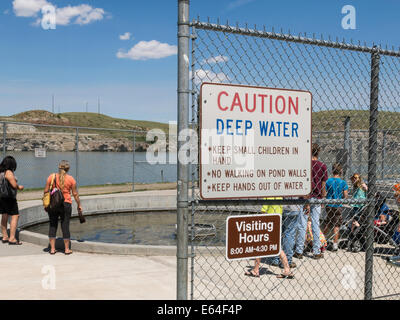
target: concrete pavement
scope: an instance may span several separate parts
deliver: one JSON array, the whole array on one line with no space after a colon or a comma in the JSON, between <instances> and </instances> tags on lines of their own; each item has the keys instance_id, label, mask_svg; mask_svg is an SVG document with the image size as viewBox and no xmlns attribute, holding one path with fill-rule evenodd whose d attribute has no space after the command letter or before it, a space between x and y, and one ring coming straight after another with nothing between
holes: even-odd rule
<instances>
[{"instance_id":1,"label":"concrete pavement","mask_svg":"<svg viewBox=\"0 0 400 320\"><path fill-rule=\"evenodd\" d=\"M71 255L67 256L60 252L53 256L44 251L46 248L26 243L20 246L11 246L0 243L0 300L15 299L39 300L78 299L93 299L100 300L104 299L135 300L170 300L176 299L176 257L171 256L167 257L158 256L150 257L89 254L75 252Z\"/></svg>"},{"instance_id":2,"label":"concrete pavement","mask_svg":"<svg viewBox=\"0 0 400 320\"><path fill-rule=\"evenodd\" d=\"M101 300L105 299L132 300L176 300L176 256L158 254L153 256L125 255L112 255L75 252L69 257L60 252L53 256L48 253L44 245L35 245L25 242L20 246L11 246L0 243L0 299L53 300L67 299L82 300ZM229 262L225 259L223 249L218 252L203 252L197 247L194 277L195 299L264 299L363 299L365 253L349 253L343 250L336 252L327 252L324 259L317 261L310 259L296 260L295 279L287 281L275 278L281 269L262 264L262 276L258 278L250 278L243 275L245 269L253 265L252 261L244 260ZM386 297L394 295L398 298L398 289L400 285L400 279L397 275L397 268L386 264L385 255L377 249L386 249L378 245L375 249L374 268L374 297ZM38 201L20 202L20 208L38 204ZM143 196L155 195L147 192ZM158 194L165 193L158 190Z\"/></svg>"},{"instance_id":3,"label":"concrete pavement","mask_svg":"<svg viewBox=\"0 0 400 320\"><path fill-rule=\"evenodd\" d=\"M176 300L176 256L131 256L98 254L75 252L71 255L67 256L60 252L55 255L50 255L45 247L24 242L22 246L12 246L0 243L0 300L15 299L40 300L79 299L100 300L104 299L133 300ZM40 204L40 200L18 202L20 209ZM144 196L154 193L154 191L139 193ZM177 191L156 191L169 194Z\"/></svg>"}]
</instances>

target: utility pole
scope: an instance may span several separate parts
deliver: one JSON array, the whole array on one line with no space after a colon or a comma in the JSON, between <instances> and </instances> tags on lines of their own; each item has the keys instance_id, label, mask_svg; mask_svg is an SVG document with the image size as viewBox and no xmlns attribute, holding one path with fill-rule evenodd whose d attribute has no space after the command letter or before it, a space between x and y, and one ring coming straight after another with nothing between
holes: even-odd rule
<instances>
[{"instance_id":1,"label":"utility pole","mask_svg":"<svg viewBox=\"0 0 400 320\"><path fill-rule=\"evenodd\" d=\"M55 102L54 93L52 96L52 112L53 114L55 112L55 108L54 110L55 106Z\"/></svg>"}]
</instances>

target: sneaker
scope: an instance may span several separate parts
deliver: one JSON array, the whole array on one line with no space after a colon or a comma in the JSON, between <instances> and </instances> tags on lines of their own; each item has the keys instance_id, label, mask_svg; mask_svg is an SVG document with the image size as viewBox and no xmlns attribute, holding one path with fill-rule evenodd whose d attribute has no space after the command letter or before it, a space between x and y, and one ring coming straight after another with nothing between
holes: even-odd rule
<instances>
[{"instance_id":1,"label":"sneaker","mask_svg":"<svg viewBox=\"0 0 400 320\"><path fill-rule=\"evenodd\" d=\"M321 252L320 254L315 254L311 257L316 260L324 258L324 256Z\"/></svg>"},{"instance_id":2,"label":"sneaker","mask_svg":"<svg viewBox=\"0 0 400 320\"><path fill-rule=\"evenodd\" d=\"M333 243L332 250L334 252L338 251L338 244L337 243Z\"/></svg>"},{"instance_id":3,"label":"sneaker","mask_svg":"<svg viewBox=\"0 0 400 320\"><path fill-rule=\"evenodd\" d=\"M295 258L302 259L303 258L303 254L302 254L295 252L293 256Z\"/></svg>"}]
</instances>

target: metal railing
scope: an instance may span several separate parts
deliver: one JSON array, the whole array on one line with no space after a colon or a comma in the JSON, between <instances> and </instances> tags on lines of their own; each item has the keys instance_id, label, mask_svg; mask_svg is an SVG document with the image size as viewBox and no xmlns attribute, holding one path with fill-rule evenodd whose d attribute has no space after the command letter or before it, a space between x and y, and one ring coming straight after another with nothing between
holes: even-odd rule
<instances>
[{"instance_id":1,"label":"metal railing","mask_svg":"<svg viewBox=\"0 0 400 320\"><path fill-rule=\"evenodd\" d=\"M27 188L42 188L48 175L56 170L60 160L70 160L71 171L80 186L108 185L117 184L131 184L131 190L135 191L135 184L176 182L176 163L168 161L176 154L168 154L166 145L162 146L165 150L165 161L158 160L149 161L146 152L154 141L147 141L147 131L107 128L100 128L56 125L4 121L0 123L4 135L0 141L3 159L7 154L15 157L17 162L17 169L16 173L21 183ZM40 155L34 151L39 150L45 152Z\"/></svg>"}]
</instances>

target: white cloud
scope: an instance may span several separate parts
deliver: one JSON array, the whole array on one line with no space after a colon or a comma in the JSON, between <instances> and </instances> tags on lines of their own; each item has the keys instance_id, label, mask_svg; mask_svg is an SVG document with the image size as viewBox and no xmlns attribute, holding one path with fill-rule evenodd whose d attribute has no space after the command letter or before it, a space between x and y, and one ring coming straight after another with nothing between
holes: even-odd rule
<instances>
[{"instance_id":1,"label":"white cloud","mask_svg":"<svg viewBox=\"0 0 400 320\"><path fill-rule=\"evenodd\" d=\"M203 82L209 82L218 83L225 82L229 81L229 77L224 73L223 72L219 73L214 73L214 72L210 70L200 69L196 69L194 75L194 80L196 84L199 84ZM192 72L190 72L190 79L192 76Z\"/></svg>"},{"instance_id":2,"label":"white cloud","mask_svg":"<svg viewBox=\"0 0 400 320\"><path fill-rule=\"evenodd\" d=\"M135 60L141 60L158 59L163 58L177 54L177 46L173 45L170 45L166 43L161 43L156 40L149 41L141 41L138 43L127 52L122 51L124 50L118 50L117 57L121 59L125 58Z\"/></svg>"},{"instance_id":3,"label":"white cloud","mask_svg":"<svg viewBox=\"0 0 400 320\"><path fill-rule=\"evenodd\" d=\"M256 0L237 0L233 1L229 4L227 9L230 10L236 9L237 8L248 4L255 1Z\"/></svg>"},{"instance_id":4,"label":"white cloud","mask_svg":"<svg viewBox=\"0 0 400 320\"><path fill-rule=\"evenodd\" d=\"M34 25L40 25L42 18L37 16L41 13L42 8L46 6L53 6L56 11L56 24L64 26L71 24L85 25L95 21L103 20L105 13L103 8L93 8L92 6L85 4L74 6L67 6L58 8L51 3L44 0L13 0L13 9L16 16L21 17L38 17ZM44 20L51 13L47 13L43 15Z\"/></svg>"},{"instance_id":5,"label":"white cloud","mask_svg":"<svg viewBox=\"0 0 400 320\"><path fill-rule=\"evenodd\" d=\"M131 36L131 33L130 32L126 32L125 34L119 36L120 40L130 40Z\"/></svg>"},{"instance_id":6,"label":"white cloud","mask_svg":"<svg viewBox=\"0 0 400 320\"><path fill-rule=\"evenodd\" d=\"M99 8L94 8L89 5L83 4L78 6L69 6L61 8L56 8L56 23L59 25L69 25L73 19L75 19L72 23L81 25L85 25L95 21L102 20L105 13L103 9Z\"/></svg>"},{"instance_id":7,"label":"white cloud","mask_svg":"<svg viewBox=\"0 0 400 320\"><path fill-rule=\"evenodd\" d=\"M36 17L37 15L41 10L41 8L45 6L51 4L44 0L13 0L13 9L16 16L21 17Z\"/></svg>"},{"instance_id":8,"label":"white cloud","mask_svg":"<svg viewBox=\"0 0 400 320\"><path fill-rule=\"evenodd\" d=\"M219 56L212 57L208 59L204 59L202 62L202 64L210 64L225 63L230 60L229 59L227 56L217 55Z\"/></svg>"}]
</instances>

